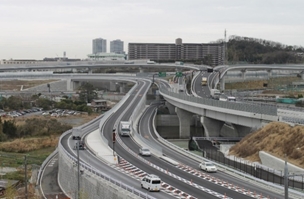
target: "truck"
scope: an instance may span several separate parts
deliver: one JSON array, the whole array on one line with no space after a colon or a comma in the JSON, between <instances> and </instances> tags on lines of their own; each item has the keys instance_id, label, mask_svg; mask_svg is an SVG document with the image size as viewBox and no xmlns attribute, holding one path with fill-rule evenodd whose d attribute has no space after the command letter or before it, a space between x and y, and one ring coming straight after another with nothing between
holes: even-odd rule
<instances>
[{"instance_id":1,"label":"truck","mask_svg":"<svg viewBox=\"0 0 304 199\"><path fill-rule=\"evenodd\" d=\"M180 61L176 61L175 64L176 65L184 65L184 62Z\"/></svg>"},{"instance_id":2,"label":"truck","mask_svg":"<svg viewBox=\"0 0 304 199\"><path fill-rule=\"evenodd\" d=\"M119 134L122 136L130 136L131 128L131 122L127 121L120 121L119 128Z\"/></svg>"},{"instance_id":3,"label":"truck","mask_svg":"<svg viewBox=\"0 0 304 199\"><path fill-rule=\"evenodd\" d=\"M201 84L202 86L206 86L207 84L207 77L202 77L202 81Z\"/></svg>"},{"instance_id":4,"label":"truck","mask_svg":"<svg viewBox=\"0 0 304 199\"><path fill-rule=\"evenodd\" d=\"M81 132L82 132L80 128L76 127L75 126L72 130L72 139L75 140L80 140L81 138Z\"/></svg>"},{"instance_id":5,"label":"truck","mask_svg":"<svg viewBox=\"0 0 304 199\"><path fill-rule=\"evenodd\" d=\"M217 171L217 167L211 162L207 161L202 161L199 165L199 167L200 169L205 171L208 172L215 172Z\"/></svg>"},{"instance_id":6,"label":"truck","mask_svg":"<svg viewBox=\"0 0 304 199\"><path fill-rule=\"evenodd\" d=\"M149 60L148 59L147 64L155 64L157 62Z\"/></svg>"},{"instance_id":7,"label":"truck","mask_svg":"<svg viewBox=\"0 0 304 199\"><path fill-rule=\"evenodd\" d=\"M85 144L84 140L80 140L76 142L73 148L75 150L77 150L77 146L80 146L78 147L80 151L81 150L85 150Z\"/></svg>"},{"instance_id":8,"label":"truck","mask_svg":"<svg viewBox=\"0 0 304 199\"><path fill-rule=\"evenodd\" d=\"M211 98L219 100L221 93L218 89L211 89L210 92Z\"/></svg>"}]
</instances>

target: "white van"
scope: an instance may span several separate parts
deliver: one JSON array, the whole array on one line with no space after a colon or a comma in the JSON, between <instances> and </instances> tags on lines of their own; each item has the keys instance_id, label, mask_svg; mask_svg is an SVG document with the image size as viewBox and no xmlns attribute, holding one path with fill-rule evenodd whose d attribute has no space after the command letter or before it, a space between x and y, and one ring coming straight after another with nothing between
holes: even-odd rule
<instances>
[{"instance_id":1,"label":"white van","mask_svg":"<svg viewBox=\"0 0 304 199\"><path fill-rule=\"evenodd\" d=\"M144 188L150 191L160 191L161 185L161 180L158 176L151 174L150 174L146 176L141 179L141 188Z\"/></svg>"},{"instance_id":2,"label":"white van","mask_svg":"<svg viewBox=\"0 0 304 199\"><path fill-rule=\"evenodd\" d=\"M228 99L228 101L233 102L237 101L236 100L236 98L232 96L229 96Z\"/></svg>"}]
</instances>

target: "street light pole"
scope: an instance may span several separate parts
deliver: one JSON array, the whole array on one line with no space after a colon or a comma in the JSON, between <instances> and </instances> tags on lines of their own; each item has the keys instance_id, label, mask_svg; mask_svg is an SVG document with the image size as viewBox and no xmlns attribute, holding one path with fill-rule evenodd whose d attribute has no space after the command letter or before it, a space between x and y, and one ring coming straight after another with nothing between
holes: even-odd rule
<instances>
[{"instance_id":1,"label":"street light pole","mask_svg":"<svg viewBox=\"0 0 304 199\"><path fill-rule=\"evenodd\" d=\"M76 144L77 152L77 184L78 182L77 189L77 199L80 199L80 166L79 162L80 162L79 154L79 150L80 140L78 140Z\"/></svg>"},{"instance_id":2,"label":"street light pole","mask_svg":"<svg viewBox=\"0 0 304 199\"><path fill-rule=\"evenodd\" d=\"M285 160L284 175L284 185L285 195L285 199L288 199L288 172L287 157L285 153Z\"/></svg>"},{"instance_id":3,"label":"street light pole","mask_svg":"<svg viewBox=\"0 0 304 199\"><path fill-rule=\"evenodd\" d=\"M116 134L115 133L116 129L113 129L112 132L112 136L113 150L113 155L115 158L115 146L116 136L115 138Z\"/></svg>"},{"instance_id":4,"label":"street light pole","mask_svg":"<svg viewBox=\"0 0 304 199\"><path fill-rule=\"evenodd\" d=\"M25 199L28 199L28 195L27 184L27 158L25 154L24 158L24 162L25 172Z\"/></svg>"}]
</instances>

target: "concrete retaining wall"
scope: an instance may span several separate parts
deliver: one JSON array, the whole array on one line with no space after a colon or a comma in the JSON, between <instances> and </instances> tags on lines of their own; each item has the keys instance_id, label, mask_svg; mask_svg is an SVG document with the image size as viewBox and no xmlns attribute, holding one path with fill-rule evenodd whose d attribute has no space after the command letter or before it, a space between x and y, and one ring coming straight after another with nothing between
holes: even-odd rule
<instances>
[{"instance_id":1,"label":"concrete retaining wall","mask_svg":"<svg viewBox=\"0 0 304 199\"><path fill-rule=\"evenodd\" d=\"M156 120L156 126L179 126L179 120L177 115L157 115Z\"/></svg>"},{"instance_id":2,"label":"concrete retaining wall","mask_svg":"<svg viewBox=\"0 0 304 199\"><path fill-rule=\"evenodd\" d=\"M273 169L280 171L284 171L285 164L285 160L283 160L274 156L271 155L263 151L260 151L259 154L260 160L261 158L262 165L266 166ZM288 164L288 169L289 173L304 173L304 169L301 168L296 166L289 163Z\"/></svg>"},{"instance_id":3,"label":"concrete retaining wall","mask_svg":"<svg viewBox=\"0 0 304 199\"><path fill-rule=\"evenodd\" d=\"M108 198L115 199L139 199L139 197L135 195L130 192L126 191L99 177L85 170L84 169L84 173L80 177L80 198L83 199L110 199ZM76 193L77 187L77 167L75 163L64 154L64 152L59 149L59 169L58 180L62 189L64 190L66 194L72 198L76 198L77 192Z\"/></svg>"}]
</instances>

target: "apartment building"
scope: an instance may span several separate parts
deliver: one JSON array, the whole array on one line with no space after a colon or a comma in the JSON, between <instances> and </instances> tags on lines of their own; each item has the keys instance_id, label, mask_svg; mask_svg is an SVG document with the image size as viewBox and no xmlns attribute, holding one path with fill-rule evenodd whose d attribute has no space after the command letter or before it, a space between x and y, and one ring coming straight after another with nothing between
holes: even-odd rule
<instances>
[{"instance_id":1,"label":"apartment building","mask_svg":"<svg viewBox=\"0 0 304 199\"><path fill-rule=\"evenodd\" d=\"M93 39L92 44L92 53L95 54L99 53L103 53L107 52L107 40L105 39L99 38L95 38L97 39Z\"/></svg>"},{"instance_id":2,"label":"apartment building","mask_svg":"<svg viewBox=\"0 0 304 199\"><path fill-rule=\"evenodd\" d=\"M173 44L167 43L128 43L128 55L130 60L143 59L149 59L155 61L171 62L178 61L201 62L204 64L213 66L222 65L224 62L224 54L225 48L224 43L182 43L182 39L178 38Z\"/></svg>"},{"instance_id":3,"label":"apartment building","mask_svg":"<svg viewBox=\"0 0 304 199\"><path fill-rule=\"evenodd\" d=\"M110 42L110 53L125 54L124 49L124 42L118 39L116 40L114 40Z\"/></svg>"}]
</instances>

